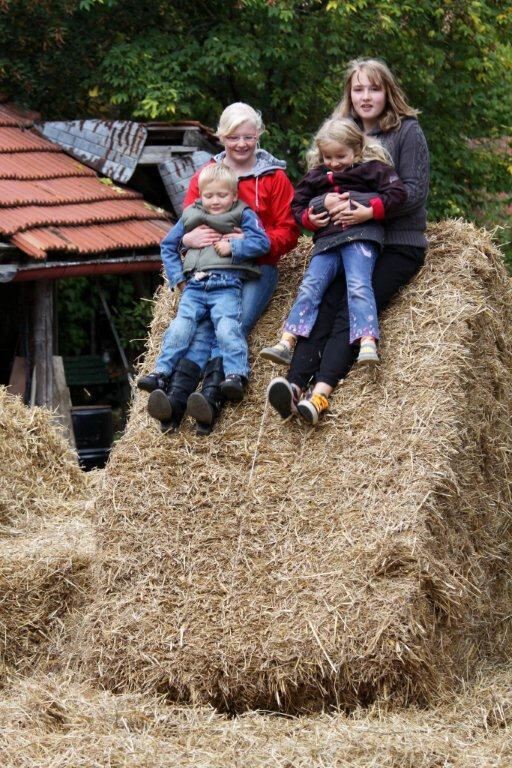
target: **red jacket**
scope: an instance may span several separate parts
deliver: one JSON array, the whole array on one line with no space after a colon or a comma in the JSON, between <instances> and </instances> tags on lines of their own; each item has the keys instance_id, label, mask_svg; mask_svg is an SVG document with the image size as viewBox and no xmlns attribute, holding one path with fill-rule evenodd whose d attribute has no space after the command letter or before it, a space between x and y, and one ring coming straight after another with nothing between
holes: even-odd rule
<instances>
[{"instance_id":1,"label":"red jacket","mask_svg":"<svg viewBox=\"0 0 512 768\"><path fill-rule=\"evenodd\" d=\"M269 238L271 245L269 253L258 259L258 264L269 264L276 265L281 257L296 246L299 234L299 230L291 211L291 203L294 193L293 187L284 170L277 166L278 161L264 150L258 150L256 165L252 175L239 177L238 197L257 213ZM183 203L184 207L190 205L199 197L198 178L201 168L192 177ZM223 152L209 162L222 162Z\"/></svg>"}]
</instances>

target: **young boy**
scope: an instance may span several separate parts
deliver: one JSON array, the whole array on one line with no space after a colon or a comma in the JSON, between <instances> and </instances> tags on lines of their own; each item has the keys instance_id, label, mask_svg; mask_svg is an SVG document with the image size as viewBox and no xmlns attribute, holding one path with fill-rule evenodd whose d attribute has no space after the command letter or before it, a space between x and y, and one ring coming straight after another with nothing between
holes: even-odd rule
<instances>
[{"instance_id":1,"label":"young boy","mask_svg":"<svg viewBox=\"0 0 512 768\"><path fill-rule=\"evenodd\" d=\"M221 385L221 392L226 399L240 401L243 397L249 371L248 348L240 321L242 281L252 275L259 274L259 268L252 262L270 249L269 240L256 214L237 198L238 178L232 169L222 164L208 164L201 172L198 179L200 199L185 209L182 216L162 242L161 254L169 284L182 292L176 316L165 333L155 372L139 379L136 386L151 393L148 403L148 412L162 423L177 426L185 412L187 395L195 389L201 372L195 364L183 359L193 338L199 323L206 315L210 315L223 362L225 378ZM181 242L184 234L204 224L209 226L222 234L222 239L210 246L186 251L183 262L180 256ZM186 366L173 398L171 376L180 366L180 362ZM229 234L241 229L243 237L230 239Z\"/></svg>"}]
</instances>

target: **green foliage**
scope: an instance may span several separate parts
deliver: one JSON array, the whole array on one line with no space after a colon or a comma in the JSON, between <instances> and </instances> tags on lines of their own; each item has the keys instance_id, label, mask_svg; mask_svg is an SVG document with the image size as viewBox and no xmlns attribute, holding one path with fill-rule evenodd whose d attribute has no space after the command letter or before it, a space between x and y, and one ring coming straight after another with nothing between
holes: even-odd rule
<instances>
[{"instance_id":1,"label":"green foliage","mask_svg":"<svg viewBox=\"0 0 512 768\"><path fill-rule=\"evenodd\" d=\"M59 281L57 294L59 323L59 350L61 355L76 355L85 354L97 346L100 353L110 349L117 357L115 341L104 312L94 280L87 278L75 278ZM151 301L138 296L134 282L127 277L103 276L98 283L104 294L123 347L129 359L137 358L143 352L147 334L147 329L153 313L153 306Z\"/></svg>"},{"instance_id":2,"label":"green foliage","mask_svg":"<svg viewBox=\"0 0 512 768\"><path fill-rule=\"evenodd\" d=\"M468 139L511 134L512 107L509 95L512 84L512 8L499 0L423 0L402 2L386 0L265 0L211 1L119 0L0 0L0 87L34 108L41 108L47 118L96 115L148 119L193 118L214 126L221 109L232 100L245 100L262 110L268 129L264 145L288 160L293 177L301 173L301 158L311 134L339 100L344 63L355 56L383 56L402 83L412 104L422 110L421 120L432 152L431 217L469 215L483 186L493 193L509 189L511 175L504 155L469 148Z\"/></svg>"}]
</instances>

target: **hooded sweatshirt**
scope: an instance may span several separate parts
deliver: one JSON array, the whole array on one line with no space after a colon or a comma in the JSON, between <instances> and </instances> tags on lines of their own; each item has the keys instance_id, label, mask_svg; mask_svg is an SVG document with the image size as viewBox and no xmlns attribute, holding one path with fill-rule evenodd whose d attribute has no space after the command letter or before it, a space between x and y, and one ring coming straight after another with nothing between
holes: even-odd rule
<instances>
[{"instance_id":1,"label":"hooded sweatshirt","mask_svg":"<svg viewBox=\"0 0 512 768\"><path fill-rule=\"evenodd\" d=\"M286 163L276 158L265 150L260 149L256 151L256 164L248 173L239 176L238 197L258 214L271 244L270 252L257 260L257 264L277 264L281 256L294 248L298 241L299 230L291 211L291 203L294 193L293 187L284 170ZM184 202L184 207L190 205L199 197L198 178L201 168L192 177ZM222 162L226 152L222 152L212 158L211 162Z\"/></svg>"}]
</instances>

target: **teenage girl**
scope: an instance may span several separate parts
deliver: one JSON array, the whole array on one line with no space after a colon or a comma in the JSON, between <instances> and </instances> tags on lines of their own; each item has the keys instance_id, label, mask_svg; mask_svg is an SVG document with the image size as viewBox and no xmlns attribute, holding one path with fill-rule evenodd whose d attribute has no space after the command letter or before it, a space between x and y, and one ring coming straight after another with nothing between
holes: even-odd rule
<instances>
[{"instance_id":1,"label":"teenage girl","mask_svg":"<svg viewBox=\"0 0 512 768\"><path fill-rule=\"evenodd\" d=\"M389 152L397 172L407 191L407 200L399 212L386 221L384 247L375 267L372 281L378 310L382 311L401 287L405 285L420 269L424 261L426 246L426 203L429 186L429 155L427 143L417 118L418 111L411 106L392 72L381 59L355 59L347 64L342 97L332 117L348 117L354 120L368 137L378 139ZM317 321L309 337L299 337L288 373L271 381L267 391L269 403L283 419L297 413L314 426L328 406L328 398L339 382L345 378L354 362L357 351L349 342L349 315L344 280L336 279L329 286L322 301ZM354 225L362 208L368 207L371 194L351 192L329 209L331 221L346 225ZM305 390L314 410L302 406Z\"/></svg>"}]
</instances>

